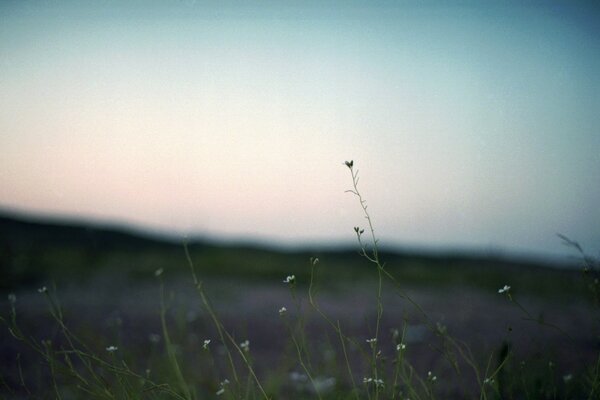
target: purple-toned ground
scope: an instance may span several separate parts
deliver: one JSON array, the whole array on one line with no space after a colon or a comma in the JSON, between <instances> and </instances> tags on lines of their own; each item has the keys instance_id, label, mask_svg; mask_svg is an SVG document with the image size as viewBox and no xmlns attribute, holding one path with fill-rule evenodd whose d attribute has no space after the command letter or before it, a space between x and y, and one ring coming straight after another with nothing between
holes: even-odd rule
<instances>
[{"instance_id":1,"label":"purple-toned ground","mask_svg":"<svg viewBox=\"0 0 600 400\"><path fill-rule=\"evenodd\" d=\"M418 372L425 376L429 370L437 377L436 390L441 398L478 398L478 385L473 372L457 352L444 351L445 342L436 332L436 326L446 330L451 337L467 344L483 371L489 360L491 370L495 369L499 352L505 342L514 355L514 361L523 367L547 365L557 377L582 374L585 366L595 362L598 352L598 310L582 300L552 299L514 295L516 300L529 312L529 316L503 294L464 287L443 288L407 287L402 289L420 309L393 288L385 286L383 299L384 309L379 343L387 370L391 370L396 349L392 339L392 330L405 328L406 357ZM305 318L307 339L316 375L323 379L335 377L339 386L348 380L337 333L308 304L306 286L296 287L296 301L292 297L288 286L280 281L265 283L221 279L205 281L204 286L223 324L238 342L249 340L252 358L258 374L266 379L289 379L289 399L298 398L293 390L301 390L295 381L301 373L286 324L293 327L300 313ZM58 284L57 294L64 310L66 323L98 352L114 344L134 362L132 368L154 369L163 353L160 320L160 293L158 281L130 285L107 277L82 284ZM209 338L217 364L221 365L218 336L189 278L177 278L164 282L169 325L174 341L180 345L184 368L194 367L203 356L203 341ZM316 299L323 312L339 324L344 332L367 350L366 340L374 336L376 312L376 286L374 282L339 283L330 288L320 284ZM60 340L56 326L48 316L46 301L34 288L16 293L18 318L24 330L39 339L45 338ZM0 354L4 381L15 390L14 399L20 392L15 359L22 350L4 326L0 334ZM356 380L370 375L359 350L350 344L348 350ZM40 363L25 352L21 359L24 375L37 373ZM2 315L6 317L8 302L2 302ZM452 364L452 354L456 355L458 370ZM284 317L278 312L283 306L287 309ZM530 317L544 321L543 325Z\"/></svg>"}]
</instances>

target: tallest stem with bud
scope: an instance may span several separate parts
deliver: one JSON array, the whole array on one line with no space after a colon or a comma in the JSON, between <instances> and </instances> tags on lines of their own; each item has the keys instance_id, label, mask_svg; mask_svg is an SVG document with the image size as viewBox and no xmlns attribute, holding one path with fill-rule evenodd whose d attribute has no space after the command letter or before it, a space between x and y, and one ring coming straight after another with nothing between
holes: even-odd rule
<instances>
[{"instance_id":1,"label":"tallest stem with bud","mask_svg":"<svg viewBox=\"0 0 600 400\"><path fill-rule=\"evenodd\" d=\"M368 207L358 188L359 177L358 176L358 170L354 170L354 165L353 160L344 163L349 169L351 173L353 185L353 189L345 191L355 195L359 200L364 216L367 221L371 237L372 245L371 250L368 251L362 239L364 230L359 227L354 227L360 247L360 254L368 260L377 266L378 276L377 301L377 311L375 335L372 347L372 367L374 379L380 381L378 377L377 359L379 355L378 344L380 325L383 313L382 294L382 273L384 270L384 265L380 262L378 243L372 221L367 209ZM375 399L379 399L379 385L375 385Z\"/></svg>"}]
</instances>

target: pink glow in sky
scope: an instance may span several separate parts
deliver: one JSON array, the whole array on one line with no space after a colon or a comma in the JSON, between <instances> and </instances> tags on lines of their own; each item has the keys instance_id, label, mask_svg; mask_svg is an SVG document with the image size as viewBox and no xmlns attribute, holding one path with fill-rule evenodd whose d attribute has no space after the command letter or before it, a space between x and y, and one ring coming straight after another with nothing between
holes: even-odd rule
<instances>
[{"instance_id":1,"label":"pink glow in sky","mask_svg":"<svg viewBox=\"0 0 600 400\"><path fill-rule=\"evenodd\" d=\"M356 200L344 192L352 183L343 161L353 158L361 172L361 184L383 244L435 248L500 249L544 255L567 254L554 234L560 232L579 240L593 252L600 246L600 106L600 52L597 9L584 4L500 2L492 5L408 2L399 7L377 3L342 2L230 7L200 2L105 3L94 7L67 1L50 4L34 2L3 2L0 9L0 209L116 222L179 235L194 234L224 238L244 238L288 244L352 242L352 227L363 223Z\"/></svg>"}]
</instances>

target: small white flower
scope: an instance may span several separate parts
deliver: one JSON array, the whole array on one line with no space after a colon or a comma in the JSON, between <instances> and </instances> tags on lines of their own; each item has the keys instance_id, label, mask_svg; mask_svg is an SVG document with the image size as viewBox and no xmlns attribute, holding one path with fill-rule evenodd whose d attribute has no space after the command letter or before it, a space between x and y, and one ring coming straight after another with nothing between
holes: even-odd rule
<instances>
[{"instance_id":1,"label":"small white flower","mask_svg":"<svg viewBox=\"0 0 600 400\"><path fill-rule=\"evenodd\" d=\"M224 379L220 384L221 388L216 392L217 397L218 396L222 395L225 391L225 386L229 384L230 383L228 379Z\"/></svg>"},{"instance_id":2,"label":"small white flower","mask_svg":"<svg viewBox=\"0 0 600 400\"><path fill-rule=\"evenodd\" d=\"M285 280L282 281L285 283L291 284L295 283L295 275L288 275Z\"/></svg>"},{"instance_id":3,"label":"small white flower","mask_svg":"<svg viewBox=\"0 0 600 400\"><path fill-rule=\"evenodd\" d=\"M506 293L511 289L511 287L507 285L504 286L504 287L498 290L498 292L499 294Z\"/></svg>"},{"instance_id":4,"label":"small white flower","mask_svg":"<svg viewBox=\"0 0 600 400\"><path fill-rule=\"evenodd\" d=\"M367 339L366 342L370 344L375 344L377 342L377 338L370 338L372 339Z\"/></svg>"},{"instance_id":5,"label":"small white flower","mask_svg":"<svg viewBox=\"0 0 600 400\"><path fill-rule=\"evenodd\" d=\"M490 384L490 385L494 383L494 379L492 378L485 378L483 382L485 384Z\"/></svg>"},{"instance_id":6,"label":"small white flower","mask_svg":"<svg viewBox=\"0 0 600 400\"><path fill-rule=\"evenodd\" d=\"M106 351L112 353L118 350L118 347L114 346L113 347L112 345L108 347L107 346Z\"/></svg>"},{"instance_id":7,"label":"small white flower","mask_svg":"<svg viewBox=\"0 0 600 400\"><path fill-rule=\"evenodd\" d=\"M401 343L396 346L396 350L399 351L406 349L406 345L403 343Z\"/></svg>"},{"instance_id":8,"label":"small white flower","mask_svg":"<svg viewBox=\"0 0 600 400\"><path fill-rule=\"evenodd\" d=\"M244 342L240 343L240 347L246 352L249 352L249 344L250 344L249 340L245 340Z\"/></svg>"},{"instance_id":9,"label":"small white flower","mask_svg":"<svg viewBox=\"0 0 600 400\"><path fill-rule=\"evenodd\" d=\"M377 386L380 387L384 387L384 383L382 379L372 378L371 377L367 378L365 378L367 377L363 378L363 383L366 384L373 383Z\"/></svg>"},{"instance_id":10,"label":"small white flower","mask_svg":"<svg viewBox=\"0 0 600 400\"><path fill-rule=\"evenodd\" d=\"M46 286L43 286L37 290L39 291L37 292L42 293L46 293L48 290Z\"/></svg>"},{"instance_id":11,"label":"small white flower","mask_svg":"<svg viewBox=\"0 0 600 400\"><path fill-rule=\"evenodd\" d=\"M205 339L203 343L203 349L207 350L209 345L211 342L211 340L209 339Z\"/></svg>"},{"instance_id":12,"label":"small white flower","mask_svg":"<svg viewBox=\"0 0 600 400\"><path fill-rule=\"evenodd\" d=\"M286 307L281 307L279 310L279 314L282 315L286 313L287 311Z\"/></svg>"},{"instance_id":13,"label":"small white flower","mask_svg":"<svg viewBox=\"0 0 600 400\"><path fill-rule=\"evenodd\" d=\"M434 375L433 375L431 371L428 371L428 378L431 382L435 382L437 379L438 378Z\"/></svg>"}]
</instances>

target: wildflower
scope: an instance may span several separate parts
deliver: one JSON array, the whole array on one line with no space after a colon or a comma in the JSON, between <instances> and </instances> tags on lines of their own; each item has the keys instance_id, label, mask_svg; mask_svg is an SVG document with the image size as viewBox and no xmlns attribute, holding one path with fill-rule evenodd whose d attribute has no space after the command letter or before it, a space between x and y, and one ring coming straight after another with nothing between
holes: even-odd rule
<instances>
[{"instance_id":1,"label":"wildflower","mask_svg":"<svg viewBox=\"0 0 600 400\"><path fill-rule=\"evenodd\" d=\"M406 345L403 343L401 343L396 346L396 350L399 351L406 349Z\"/></svg>"},{"instance_id":2,"label":"wildflower","mask_svg":"<svg viewBox=\"0 0 600 400\"><path fill-rule=\"evenodd\" d=\"M286 307L281 307L279 310L279 314L282 315L284 315L287 311Z\"/></svg>"},{"instance_id":3,"label":"wildflower","mask_svg":"<svg viewBox=\"0 0 600 400\"><path fill-rule=\"evenodd\" d=\"M485 378L483 382L485 384L490 384L490 385L494 383L494 379L492 378Z\"/></svg>"},{"instance_id":4,"label":"wildflower","mask_svg":"<svg viewBox=\"0 0 600 400\"><path fill-rule=\"evenodd\" d=\"M375 378L363 378L363 383L369 384L367 383L373 383L377 386L382 386L384 385L383 380Z\"/></svg>"},{"instance_id":5,"label":"wildflower","mask_svg":"<svg viewBox=\"0 0 600 400\"><path fill-rule=\"evenodd\" d=\"M310 257L312 258L310 260L312 265L316 265L319 261L319 258L315 257L315 258Z\"/></svg>"},{"instance_id":6,"label":"wildflower","mask_svg":"<svg viewBox=\"0 0 600 400\"><path fill-rule=\"evenodd\" d=\"M249 352L249 340L245 340L244 342L240 343L240 348L242 348L245 352Z\"/></svg>"},{"instance_id":7,"label":"wildflower","mask_svg":"<svg viewBox=\"0 0 600 400\"><path fill-rule=\"evenodd\" d=\"M377 338L370 338L372 339L368 339L365 341L371 345L371 347L374 347L375 346L377 342Z\"/></svg>"},{"instance_id":8,"label":"wildflower","mask_svg":"<svg viewBox=\"0 0 600 400\"><path fill-rule=\"evenodd\" d=\"M432 381L430 382L435 382L437 379L438 378L434 375L433 375L431 371L428 371L428 380Z\"/></svg>"},{"instance_id":9,"label":"wildflower","mask_svg":"<svg viewBox=\"0 0 600 400\"><path fill-rule=\"evenodd\" d=\"M48 290L46 286L44 286L38 289L38 293L46 293Z\"/></svg>"},{"instance_id":10,"label":"wildflower","mask_svg":"<svg viewBox=\"0 0 600 400\"><path fill-rule=\"evenodd\" d=\"M345 165L349 168L352 168L353 166L353 160L349 161L345 161Z\"/></svg>"},{"instance_id":11,"label":"wildflower","mask_svg":"<svg viewBox=\"0 0 600 400\"><path fill-rule=\"evenodd\" d=\"M157 269L154 273L155 277L157 277L161 276L164 271L164 269L162 268Z\"/></svg>"},{"instance_id":12,"label":"wildflower","mask_svg":"<svg viewBox=\"0 0 600 400\"><path fill-rule=\"evenodd\" d=\"M224 379L220 384L221 387L220 388L216 393L217 397L218 396L222 395L225 391L225 386L229 384L230 383L228 379Z\"/></svg>"},{"instance_id":13,"label":"wildflower","mask_svg":"<svg viewBox=\"0 0 600 400\"><path fill-rule=\"evenodd\" d=\"M106 350L107 352L112 353L118 350L118 347L112 345L106 348Z\"/></svg>"},{"instance_id":14,"label":"wildflower","mask_svg":"<svg viewBox=\"0 0 600 400\"><path fill-rule=\"evenodd\" d=\"M211 341L210 339L205 339L203 343L203 348L204 350L208 350L208 347Z\"/></svg>"},{"instance_id":15,"label":"wildflower","mask_svg":"<svg viewBox=\"0 0 600 400\"><path fill-rule=\"evenodd\" d=\"M16 295L14 293L10 293L8 296L8 301L12 304L16 303Z\"/></svg>"},{"instance_id":16,"label":"wildflower","mask_svg":"<svg viewBox=\"0 0 600 400\"><path fill-rule=\"evenodd\" d=\"M382 379L372 378L371 377L367 378L365 378L367 377L363 378L363 383L366 384L373 383L377 386L380 387L384 387L384 383Z\"/></svg>"},{"instance_id":17,"label":"wildflower","mask_svg":"<svg viewBox=\"0 0 600 400\"><path fill-rule=\"evenodd\" d=\"M506 285L504 287L498 290L499 295L500 294L504 293L508 293L511 288L510 286Z\"/></svg>"},{"instance_id":18,"label":"wildflower","mask_svg":"<svg viewBox=\"0 0 600 400\"><path fill-rule=\"evenodd\" d=\"M284 283L293 284L295 283L295 275L288 275L284 281L283 281Z\"/></svg>"}]
</instances>

